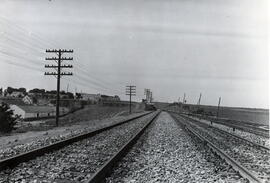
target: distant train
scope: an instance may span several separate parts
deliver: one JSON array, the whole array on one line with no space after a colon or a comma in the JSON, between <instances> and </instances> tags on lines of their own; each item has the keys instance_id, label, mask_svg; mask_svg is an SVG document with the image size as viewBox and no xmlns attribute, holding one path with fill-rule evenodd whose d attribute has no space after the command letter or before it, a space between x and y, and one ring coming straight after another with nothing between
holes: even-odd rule
<instances>
[{"instance_id":1,"label":"distant train","mask_svg":"<svg viewBox=\"0 0 270 183\"><path fill-rule=\"evenodd\" d=\"M152 103L145 103L145 110L148 111L153 111L157 110L154 104Z\"/></svg>"}]
</instances>

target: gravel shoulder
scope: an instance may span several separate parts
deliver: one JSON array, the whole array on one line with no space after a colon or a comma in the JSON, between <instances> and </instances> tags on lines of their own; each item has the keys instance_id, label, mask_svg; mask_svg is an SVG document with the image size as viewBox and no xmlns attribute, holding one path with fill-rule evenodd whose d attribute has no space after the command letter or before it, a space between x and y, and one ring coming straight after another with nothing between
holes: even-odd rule
<instances>
[{"instance_id":1,"label":"gravel shoulder","mask_svg":"<svg viewBox=\"0 0 270 183\"><path fill-rule=\"evenodd\" d=\"M74 125L54 128L46 131L32 131L24 133L13 134L12 136L4 136L0 137L0 159L8 157L36 148L53 143L54 142L65 139L72 136L92 130L102 128L102 127L118 123L125 120L142 114L146 112L142 112L140 113L136 113L126 116L118 116L110 118L99 120L89 120L89 121Z\"/></svg>"},{"instance_id":2,"label":"gravel shoulder","mask_svg":"<svg viewBox=\"0 0 270 183\"><path fill-rule=\"evenodd\" d=\"M194 130L196 130L198 133L206 138L233 158L239 162L250 171L254 173L258 178L262 179L262 182L269 182L270 178L269 176L270 172L269 169L270 163L269 162L270 155L268 150L262 149L252 145L250 143L246 143L239 139L227 134L228 133L222 133L213 129L208 127L207 125L203 125L203 123L199 123L190 121L189 125L190 124ZM178 119L183 119L182 117L178 116Z\"/></svg>"},{"instance_id":3,"label":"gravel shoulder","mask_svg":"<svg viewBox=\"0 0 270 183\"><path fill-rule=\"evenodd\" d=\"M270 147L270 139L265 137L264 137L254 134L247 132L241 130L235 129L235 131L230 127L228 126L216 123L214 123L211 125L220 129L228 132L239 136L253 142L257 143L261 145L263 145L267 147ZM185 116L194 119L206 124L210 124L211 122L207 120L201 119L191 116Z\"/></svg>"},{"instance_id":4,"label":"gravel shoulder","mask_svg":"<svg viewBox=\"0 0 270 183\"><path fill-rule=\"evenodd\" d=\"M146 131L131 150L115 168L110 176L106 180L107 183L122 182L126 182L130 183L135 182L169 182L217 182L246 182L242 177L223 161L213 154L210 150L187 134L171 117L168 113L162 112L159 117Z\"/></svg>"},{"instance_id":5,"label":"gravel shoulder","mask_svg":"<svg viewBox=\"0 0 270 183\"><path fill-rule=\"evenodd\" d=\"M154 114L153 113L143 117L105 131L92 137L83 140L72 144L61 149L21 164L12 169L8 169L0 172L0 182L66 182L64 183L73 182L83 182L90 178L93 173L101 166L131 138Z\"/></svg>"}]
</instances>

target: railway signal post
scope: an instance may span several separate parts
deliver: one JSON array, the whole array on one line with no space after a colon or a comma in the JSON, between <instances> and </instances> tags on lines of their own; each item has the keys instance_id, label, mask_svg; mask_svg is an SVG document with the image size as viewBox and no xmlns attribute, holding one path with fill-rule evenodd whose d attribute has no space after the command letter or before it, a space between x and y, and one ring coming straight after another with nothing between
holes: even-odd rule
<instances>
[{"instance_id":1,"label":"railway signal post","mask_svg":"<svg viewBox=\"0 0 270 183\"><path fill-rule=\"evenodd\" d=\"M129 85L131 86L126 86L126 96L127 94L130 98L129 103L129 112L131 115L131 96L136 96L136 86L133 86Z\"/></svg>"},{"instance_id":2,"label":"railway signal post","mask_svg":"<svg viewBox=\"0 0 270 183\"><path fill-rule=\"evenodd\" d=\"M71 72L62 72L61 70L64 68L73 68L73 66L69 64L67 65L62 65L62 62L65 61L69 61L73 60L73 57L63 57L61 56L65 53L73 53L73 50L57 49L50 50L48 49L47 48L46 53L56 53L58 57L53 57L45 58L45 60L55 61L56 63L56 65L51 65L47 64L46 63L45 68L52 68L56 70L56 72L45 72L45 75L51 75L56 77L57 79L57 87L56 106L56 126L58 126L59 116L59 112L60 90L60 80L61 76L70 76L74 74Z\"/></svg>"},{"instance_id":3,"label":"railway signal post","mask_svg":"<svg viewBox=\"0 0 270 183\"><path fill-rule=\"evenodd\" d=\"M202 94L200 93L199 99L197 103L197 110L199 117L200 120L202 115L203 115L203 110L201 114L200 115L199 109L200 111L200 106Z\"/></svg>"},{"instance_id":4,"label":"railway signal post","mask_svg":"<svg viewBox=\"0 0 270 183\"><path fill-rule=\"evenodd\" d=\"M145 88L144 93L146 96L146 103L149 103L150 101L150 91L151 93L150 89L146 89Z\"/></svg>"},{"instance_id":5,"label":"railway signal post","mask_svg":"<svg viewBox=\"0 0 270 183\"><path fill-rule=\"evenodd\" d=\"M200 105L202 94L200 93L199 99L197 105L200 106Z\"/></svg>"},{"instance_id":6,"label":"railway signal post","mask_svg":"<svg viewBox=\"0 0 270 183\"><path fill-rule=\"evenodd\" d=\"M182 107L182 111L184 111L184 106L186 102L186 93L184 93L182 105L181 109Z\"/></svg>"},{"instance_id":7,"label":"railway signal post","mask_svg":"<svg viewBox=\"0 0 270 183\"><path fill-rule=\"evenodd\" d=\"M220 105L221 101L221 97L219 97L218 107L217 112L216 118L218 119L219 115Z\"/></svg>"}]
</instances>

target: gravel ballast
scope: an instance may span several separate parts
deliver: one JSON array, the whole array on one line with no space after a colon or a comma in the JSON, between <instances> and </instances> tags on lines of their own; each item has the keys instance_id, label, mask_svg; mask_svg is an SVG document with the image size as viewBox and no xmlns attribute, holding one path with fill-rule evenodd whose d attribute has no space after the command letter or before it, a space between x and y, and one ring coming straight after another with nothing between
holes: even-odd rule
<instances>
[{"instance_id":1,"label":"gravel ballast","mask_svg":"<svg viewBox=\"0 0 270 183\"><path fill-rule=\"evenodd\" d=\"M146 113L144 112L140 113L134 114L127 116L121 116L114 118L100 120L90 121L84 125L80 125L68 127L63 130L59 130L59 132L56 132L52 130L42 132L43 135L34 136L30 139L29 140L28 138L26 143L24 139L21 140L19 135L17 140L15 141L18 141L16 145L11 146L7 144L8 145L1 145L0 154L0 160L3 159L7 158L38 148L57 142L61 140L64 140L71 137L84 133L94 130L102 128L108 126L119 123L123 121L140 115ZM4 138L9 138L7 137L1 137Z\"/></svg>"},{"instance_id":2,"label":"gravel ballast","mask_svg":"<svg viewBox=\"0 0 270 183\"><path fill-rule=\"evenodd\" d=\"M130 151L115 168L110 176L105 181L109 183L120 182L126 182L130 183L135 182L182 182L229 182L245 182L245 180L229 166L215 155L205 146L200 142L190 136L172 119L168 113L162 112L159 117L146 131L140 138L133 148Z\"/></svg>"},{"instance_id":3,"label":"gravel ballast","mask_svg":"<svg viewBox=\"0 0 270 183\"><path fill-rule=\"evenodd\" d=\"M93 137L74 143L59 150L37 158L28 162L22 163L13 169L10 169L0 172L0 182L71 182L82 182L90 178L92 174L122 146L155 114L151 114L138 119L134 120L101 133Z\"/></svg>"},{"instance_id":4,"label":"gravel ballast","mask_svg":"<svg viewBox=\"0 0 270 183\"><path fill-rule=\"evenodd\" d=\"M240 163L245 167L259 178L264 182L270 182L270 169L269 171L270 163L270 154L269 150L262 149L250 144L245 142L240 139L222 132L218 131L213 128L211 128L203 123L193 122L195 121L190 120L189 123L192 127L195 130L203 136L214 144ZM183 119L183 118L177 115L178 119Z\"/></svg>"},{"instance_id":5,"label":"gravel ballast","mask_svg":"<svg viewBox=\"0 0 270 183\"><path fill-rule=\"evenodd\" d=\"M254 142L267 147L270 148L270 139L265 137L260 136L252 133L247 132L237 129L236 128L234 132L233 129L233 128L228 126L216 123L212 123L213 126L218 128L220 129L228 132L239 136L250 141ZM201 122L206 124L210 124L211 122L207 120L203 119L195 118L197 117L189 116L185 115L185 116Z\"/></svg>"}]
</instances>

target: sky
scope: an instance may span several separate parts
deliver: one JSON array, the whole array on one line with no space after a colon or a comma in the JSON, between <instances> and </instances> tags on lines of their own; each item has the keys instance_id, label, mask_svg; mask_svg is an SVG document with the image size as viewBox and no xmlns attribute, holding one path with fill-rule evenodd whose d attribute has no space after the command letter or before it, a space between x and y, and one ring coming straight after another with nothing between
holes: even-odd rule
<instances>
[{"instance_id":1,"label":"sky","mask_svg":"<svg viewBox=\"0 0 270 183\"><path fill-rule=\"evenodd\" d=\"M201 104L210 105L217 105L219 96L221 99L221 105L226 106L269 108L269 43L268 32L269 20L267 0L144 0L0 0L0 87L13 86L11 87L42 88L49 90L56 89L56 79L52 76L44 76L44 71L53 71L45 68L44 64L53 64L53 61L46 61L45 57L57 56L51 53L45 53L45 49L73 49L74 53L64 55L73 57L74 61L65 61L64 64L72 64L74 68L64 70L73 72L74 76L65 76L61 78L61 89L73 92L98 93L113 95L119 95L121 99L126 100L125 85L136 85L137 96L133 99L139 102L144 96L144 88L151 89L155 101L171 102L182 100L185 92L187 103L197 104L200 93L202 93Z\"/></svg>"}]
</instances>

